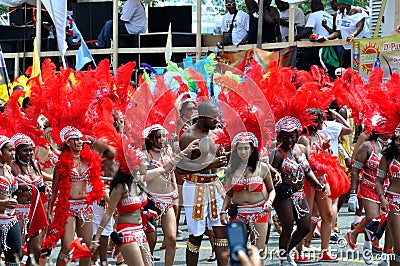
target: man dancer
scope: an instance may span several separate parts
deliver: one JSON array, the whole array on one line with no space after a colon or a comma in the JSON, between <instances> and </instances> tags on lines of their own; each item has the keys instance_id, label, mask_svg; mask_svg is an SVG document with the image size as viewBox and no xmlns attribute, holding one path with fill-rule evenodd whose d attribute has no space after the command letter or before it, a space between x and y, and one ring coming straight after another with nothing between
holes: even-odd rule
<instances>
[{"instance_id":1,"label":"man dancer","mask_svg":"<svg viewBox=\"0 0 400 266\"><path fill-rule=\"evenodd\" d=\"M222 257L223 251L227 251L227 242L224 226L220 223L219 216L223 202L223 197L224 191L222 185L218 179L216 172L218 168L227 165L227 160L226 156L221 156L217 157L215 144L210 137L210 130L214 130L219 122L219 111L216 105L209 101L205 101L199 104L198 108L199 120L187 130L181 137L179 141L181 151L195 139L200 139L200 151L193 152L189 158L181 160L178 166L180 173L185 175L185 179L183 187L183 199L188 227L189 235L186 252L186 265L197 265L198 261L198 255L202 240L203 234L206 229L206 218L213 228L215 239L215 248L218 265L227 265L227 260Z\"/></svg>"}]
</instances>

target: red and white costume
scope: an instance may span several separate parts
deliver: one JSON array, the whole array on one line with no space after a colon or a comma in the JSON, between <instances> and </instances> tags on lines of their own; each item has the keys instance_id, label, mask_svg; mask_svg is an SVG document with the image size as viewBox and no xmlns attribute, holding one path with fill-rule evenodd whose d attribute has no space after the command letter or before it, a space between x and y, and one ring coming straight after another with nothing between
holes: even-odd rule
<instances>
[{"instance_id":1,"label":"red and white costume","mask_svg":"<svg viewBox=\"0 0 400 266\"><path fill-rule=\"evenodd\" d=\"M374 145L371 140L370 143L372 149L371 154L367 161L364 164L363 170L361 176L359 187L359 192L360 198L375 202L380 204L380 200L378 195L376 192L375 187L377 172L382 155L374 152Z\"/></svg>"}]
</instances>

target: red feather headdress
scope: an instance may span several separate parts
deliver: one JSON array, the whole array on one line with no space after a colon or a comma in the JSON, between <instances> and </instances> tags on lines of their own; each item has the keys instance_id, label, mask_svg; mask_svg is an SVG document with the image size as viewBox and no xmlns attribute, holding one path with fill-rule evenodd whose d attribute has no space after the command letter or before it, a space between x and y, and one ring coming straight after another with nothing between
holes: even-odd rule
<instances>
[{"instance_id":1,"label":"red feather headdress","mask_svg":"<svg viewBox=\"0 0 400 266\"><path fill-rule=\"evenodd\" d=\"M4 114L0 115L0 119L2 127L1 132L5 135L11 137L18 133L26 134L32 140L35 145L40 146L44 146L48 143L44 137L43 131L39 128L37 123L37 119L29 119L26 115L21 112L21 109L18 103L18 99L24 96L25 92L24 91L16 90L12 94L9 100L5 109Z\"/></svg>"},{"instance_id":2,"label":"red feather headdress","mask_svg":"<svg viewBox=\"0 0 400 266\"><path fill-rule=\"evenodd\" d=\"M136 147L140 147L144 142L142 135L141 135L144 129L155 124L160 124L169 132L175 132L176 128L176 109L175 105L178 95L171 91L166 84L163 76L152 76L156 81L155 91L153 95L147 83L143 82L134 95L127 109L126 116L126 127L130 129L130 135L127 135L129 139L135 140Z\"/></svg>"},{"instance_id":3,"label":"red feather headdress","mask_svg":"<svg viewBox=\"0 0 400 266\"><path fill-rule=\"evenodd\" d=\"M273 134L273 116L271 111L268 107L268 103L263 94L256 84L246 76L241 83L223 74L214 79L215 84L222 86L222 90L218 97L224 123L225 130L229 135L230 139L229 143L232 142L232 138L240 132L252 132L257 138L260 144L259 143L258 149L260 150L269 146ZM217 142L228 143L226 137Z\"/></svg>"}]
</instances>

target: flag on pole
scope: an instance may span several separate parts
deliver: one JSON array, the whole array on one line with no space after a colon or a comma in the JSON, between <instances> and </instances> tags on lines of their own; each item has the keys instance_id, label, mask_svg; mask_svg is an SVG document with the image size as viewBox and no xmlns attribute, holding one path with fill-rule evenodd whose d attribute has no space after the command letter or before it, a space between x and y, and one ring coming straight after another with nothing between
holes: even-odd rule
<instances>
[{"instance_id":1,"label":"flag on pole","mask_svg":"<svg viewBox=\"0 0 400 266\"><path fill-rule=\"evenodd\" d=\"M2 51L0 48L0 85L9 83L8 82L8 78L6 66Z\"/></svg>"},{"instance_id":2,"label":"flag on pole","mask_svg":"<svg viewBox=\"0 0 400 266\"><path fill-rule=\"evenodd\" d=\"M33 62L32 67L31 78L36 77L41 75L41 73L40 60L38 51L37 46L36 37L35 37L33 45Z\"/></svg>"},{"instance_id":3,"label":"flag on pole","mask_svg":"<svg viewBox=\"0 0 400 266\"><path fill-rule=\"evenodd\" d=\"M167 65L170 60L171 60L172 52L172 37L171 28L171 24L170 22L169 27L167 39L165 53L165 59Z\"/></svg>"},{"instance_id":4,"label":"flag on pole","mask_svg":"<svg viewBox=\"0 0 400 266\"><path fill-rule=\"evenodd\" d=\"M66 66L65 59L64 57L68 46L65 40L65 23L67 15L67 1L55 0L41 0L48 13L52 19L54 23L56 31L58 47L60 52L63 63L64 69Z\"/></svg>"},{"instance_id":5,"label":"flag on pole","mask_svg":"<svg viewBox=\"0 0 400 266\"><path fill-rule=\"evenodd\" d=\"M86 64L92 61L93 61L95 65L96 65L94 60L87 45L84 40L75 22L73 20L72 24L73 36L77 38L73 40L75 41L73 42L79 42L79 40L81 44L76 56L76 62L75 69L78 70L82 69L85 65Z\"/></svg>"}]
</instances>

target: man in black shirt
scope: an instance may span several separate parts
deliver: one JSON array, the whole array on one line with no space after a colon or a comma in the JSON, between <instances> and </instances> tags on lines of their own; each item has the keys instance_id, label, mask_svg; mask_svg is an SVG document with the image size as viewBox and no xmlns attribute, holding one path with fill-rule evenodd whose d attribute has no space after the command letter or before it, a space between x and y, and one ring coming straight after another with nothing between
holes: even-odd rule
<instances>
[{"instance_id":1,"label":"man in black shirt","mask_svg":"<svg viewBox=\"0 0 400 266\"><path fill-rule=\"evenodd\" d=\"M280 18L279 12L277 8L271 6L271 0L264 0L264 6L262 32L263 32L262 37L262 43L269 42L267 43L281 42L282 40L280 32L280 26L279 22ZM258 20L259 12L259 7L256 1L252 0L246 0L246 6L250 13L250 17L248 39L248 43L253 44L257 43Z\"/></svg>"}]
</instances>

